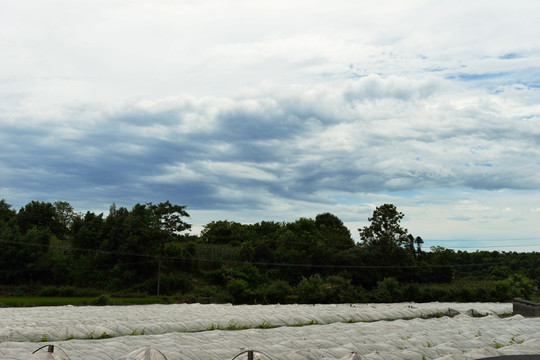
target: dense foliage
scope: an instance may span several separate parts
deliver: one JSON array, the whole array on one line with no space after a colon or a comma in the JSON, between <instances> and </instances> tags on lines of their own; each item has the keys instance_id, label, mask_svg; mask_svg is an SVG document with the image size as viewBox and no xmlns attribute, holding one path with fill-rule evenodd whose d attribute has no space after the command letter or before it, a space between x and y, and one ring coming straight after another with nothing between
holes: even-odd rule
<instances>
[{"instance_id":1,"label":"dense foliage","mask_svg":"<svg viewBox=\"0 0 540 360\"><path fill-rule=\"evenodd\" d=\"M97 292L124 294L175 296L179 301L251 303L309 303L423 301L499 301L517 297L530 297L534 292L533 279L537 279L540 272L538 253L495 252L479 251L471 253L436 247L424 252L421 237L410 234L399 224L404 215L389 203L375 209L369 225L359 230L361 242L356 244L341 220L331 213L318 214L314 219L302 218L290 223L266 221L254 224L242 224L226 220L214 221L206 225L199 236L186 234L190 226L185 220L189 216L184 207L167 202L156 204L136 204L131 210L112 205L107 215L90 212L76 214L69 203L59 201L54 203L32 201L17 212L4 200L0 200L0 285L12 295L24 295L30 292L45 296L74 296Z\"/></svg>"}]
</instances>

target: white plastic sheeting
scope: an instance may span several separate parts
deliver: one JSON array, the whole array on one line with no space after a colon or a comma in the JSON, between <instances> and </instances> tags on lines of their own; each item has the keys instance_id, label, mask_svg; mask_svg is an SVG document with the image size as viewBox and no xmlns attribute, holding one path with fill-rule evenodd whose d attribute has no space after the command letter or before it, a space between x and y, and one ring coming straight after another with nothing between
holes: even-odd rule
<instances>
[{"instance_id":1,"label":"white plastic sheeting","mask_svg":"<svg viewBox=\"0 0 540 360\"><path fill-rule=\"evenodd\" d=\"M65 358L58 354L43 352L45 353L32 354L29 358L32 360L67 360L69 359Z\"/></svg>"},{"instance_id":2,"label":"white plastic sheeting","mask_svg":"<svg viewBox=\"0 0 540 360\"><path fill-rule=\"evenodd\" d=\"M475 359L490 356L540 353L540 319L515 316L502 318L496 315L512 313L512 304L488 303L432 303L424 304L403 303L397 304L291 305L249 306L214 305L157 305L145 306L6 308L0 309L0 359L27 359L36 346L36 341L47 340L59 345L69 356L71 360L98 360L119 359L136 350L145 347L157 349L169 360L198 359L231 359L245 349L256 349L277 359L289 360L320 359L335 360L350 356L354 352L370 360ZM421 319L420 315L460 313L453 317ZM236 329L249 326L247 330L205 330L220 328ZM490 314L483 317L476 317L471 314ZM113 338L91 340L101 336ZM292 325L317 324L308 326Z\"/></svg>"},{"instance_id":3,"label":"white plastic sheeting","mask_svg":"<svg viewBox=\"0 0 540 360\"><path fill-rule=\"evenodd\" d=\"M273 358L268 354L266 354L256 350L250 349L251 350L246 350L241 352L232 358L232 360L251 360L249 359L258 360L273 360Z\"/></svg>"},{"instance_id":4,"label":"white plastic sheeting","mask_svg":"<svg viewBox=\"0 0 540 360\"><path fill-rule=\"evenodd\" d=\"M34 351L30 357L33 360L69 360L69 355L68 357L65 353L61 355L57 352L55 354L55 347L52 345L46 345L41 347ZM62 350L59 351L63 352Z\"/></svg>"},{"instance_id":5,"label":"white plastic sheeting","mask_svg":"<svg viewBox=\"0 0 540 360\"><path fill-rule=\"evenodd\" d=\"M149 347L142 347L144 348L137 349L122 357L118 360L168 360L159 350Z\"/></svg>"}]
</instances>

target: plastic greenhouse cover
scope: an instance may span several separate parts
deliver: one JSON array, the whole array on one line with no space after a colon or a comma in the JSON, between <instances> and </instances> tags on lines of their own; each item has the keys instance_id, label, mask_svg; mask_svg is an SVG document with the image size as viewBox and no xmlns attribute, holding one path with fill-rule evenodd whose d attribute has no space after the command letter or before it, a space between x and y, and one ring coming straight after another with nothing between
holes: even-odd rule
<instances>
[{"instance_id":1,"label":"plastic greenhouse cover","mask_svg":"<svg viewBox=\"0 0 540 360\"><path fill-rule=\"evenodd\" d=\"M144 347L133 351L126 355L120 358L119 360L168 360L159 350L152 348L148 347Z\"/></svg>"},{"instance_id":2,"label":"plastic greenhouse cover","mask_svg":"<svg viewBox=\"0 0 540 360\"><path fill-rule=\"evenodd\" d=\"M540 353L540 318L525 318L519 315L500 317L512 313L512 303L401 303L397 304L283 305L257 305L247 306L187 304L133 306L4 308L0 309L0 359L32 359L30 355L38 346L49 343L59 346L73 360L113 360L128 359L140 349L155 349L154 354L170 360L197 359L231 359L245 350L254 349L275 359L289 360L320 359L331 360L364 358L369 360L476 359L493 356ZM141 357L148 360L164 358Z\"/></svg>"}]
</instances>

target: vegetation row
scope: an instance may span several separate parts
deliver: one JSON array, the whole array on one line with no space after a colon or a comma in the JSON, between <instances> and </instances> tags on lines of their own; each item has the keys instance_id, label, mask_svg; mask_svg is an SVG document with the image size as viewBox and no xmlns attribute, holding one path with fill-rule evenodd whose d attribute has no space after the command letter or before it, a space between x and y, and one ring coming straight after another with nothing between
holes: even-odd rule
<instances>
[{"instance_id":1,"label":"vegetation row","mask_svg":"<svg viewBox=\"0 0 540 360\"><path fill-rule=\"evenodd\" d=\"M59 201L54 203L32 201L16 212L5 200L0 200L0 296L93 297L106 294L143 298L156 297L151 301L259 303L314 303L428 301L504 301L514 297L531 298L535 296L535 280L540 272L539 254L489 251L463 252L436 246L425 252L422 238L408 233L400 223L404 215L391 204L383 204L374 210L369 226L359 229L360 243L354 242L349 231L338 217L329 213L318 214L315 219L301 218L293 222L264 221L253 224L242 224L225 220L214 221L206 225L198 237L185 232L190 229L186 207L167 202L156 204L137 204L131 209L112 205L107 215L90 212L76 214L69 203ZM100 301L110 303L112 298L106 296Z\"/></svg>"}]
</instances>

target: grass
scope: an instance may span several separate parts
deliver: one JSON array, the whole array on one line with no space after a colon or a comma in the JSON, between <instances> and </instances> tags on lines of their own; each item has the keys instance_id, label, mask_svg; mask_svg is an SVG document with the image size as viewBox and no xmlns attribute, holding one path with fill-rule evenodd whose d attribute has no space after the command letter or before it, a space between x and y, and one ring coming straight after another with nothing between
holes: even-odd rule
<instances>
[{"instance_id":1,"label":"grass","mask_svg":"<svg viewBox=\"0 0 540 360\"><path fill-rule=\"evenodd\" d=\"M309 321L301 323L295 323L288 326L295 327L300 327L314 325L319 325L319 321L315 319Z\"/></svg>"},{"instance_id":2,"label":"grass","mask_svg":"<svg viewBox=\"0 0 540 360\"><path fill-rule=\"evenodd\" d=\"M514 335L513 337L512 335L511 341L510 339L509 345L517 344L521 344L525 341L522 339L520 339L516 337L520 335Z\"/></svg>"},{"instance_id":3,"label":"grass","mask_svg":"<svg viewBox=\"0 0 540 360\"><path fill-rule=\"evenodd\" d=\"M223 324L217 323L218 324L213 323L208 326L206 330L210 331L217 330L243 330L251 328L247 325L243 325L237 322L235 322L231 320L226 326L222 325Z\"/></svg>"},{"instance_id":4,"label":"grass","mask_svg":"<svg viewBox=\"0 0 540 360\"><path fill-rule=\"evenodd\" d=\"M256 326L256 328L261 329L267 329L274 328L277 326L272 325L265 321L264 322Z\"/></svg>"}]
</instances>

